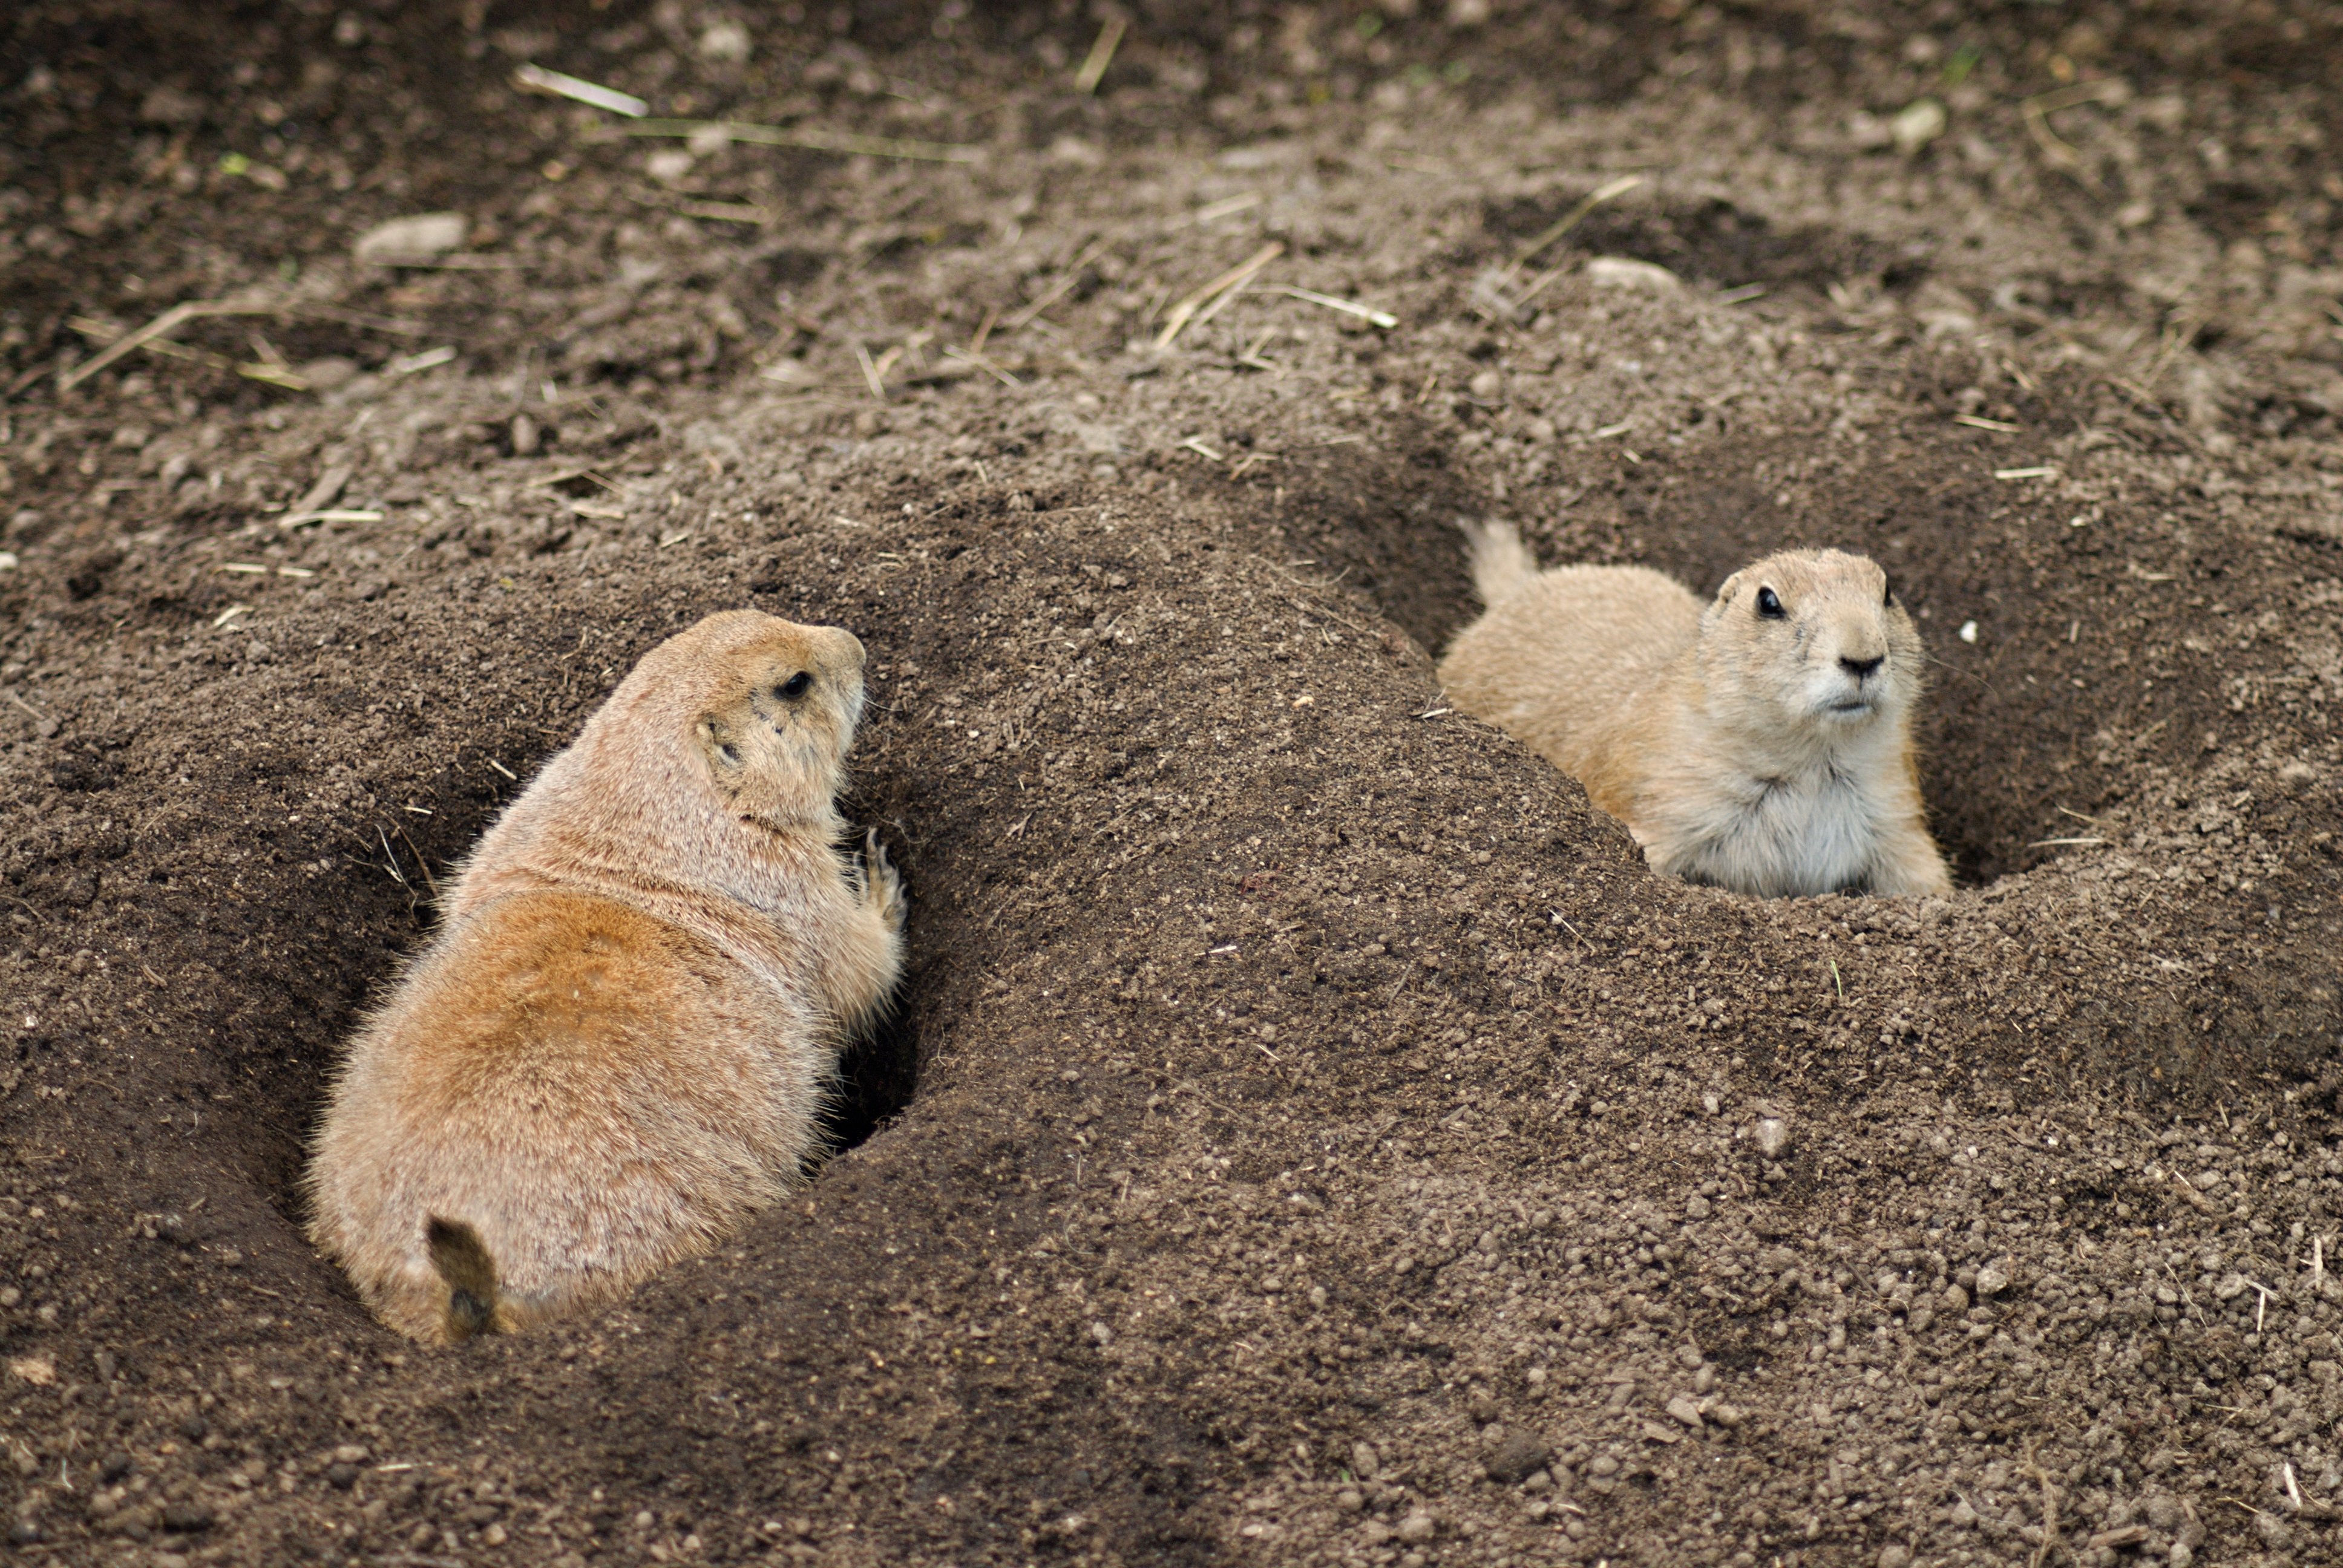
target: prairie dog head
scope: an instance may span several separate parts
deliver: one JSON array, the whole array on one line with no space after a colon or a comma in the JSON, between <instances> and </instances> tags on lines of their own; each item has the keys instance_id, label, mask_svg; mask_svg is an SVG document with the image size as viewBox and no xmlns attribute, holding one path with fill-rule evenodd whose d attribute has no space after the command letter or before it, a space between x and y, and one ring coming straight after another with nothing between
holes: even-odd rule
<instances>
[{"instance_id":1,"label":"prairie dog head","mask_svg":"<svg viewBox=\"0 0 2343 1568\"><path fill-rule=\"evenodd\" d=\"M1721 701L1760 722L1769 719L1793 735L1845 735L1907 709L1921 689L1923 648L1918 635L1882 568L1869 558L1835 550L1798 550L1772 555L1728 578L1703 616L1700 657L1713 702Z\"/></svg>"},{"instance_id":2,"label":"prairie dog head","mask_svg":"<svg viewBox=\"0 0 2343 1568\"><path fill-rule=\"evenodd\" d=\"M844 784L844 761L862 710L864 649L856 637L840 628L804 626L749 609L714 614L664 643L642 662L646 696L661 691L666 719L688 728L689 746L711 782L737 813L776 826L822 817Z\"/></svg>"}]
</instances>

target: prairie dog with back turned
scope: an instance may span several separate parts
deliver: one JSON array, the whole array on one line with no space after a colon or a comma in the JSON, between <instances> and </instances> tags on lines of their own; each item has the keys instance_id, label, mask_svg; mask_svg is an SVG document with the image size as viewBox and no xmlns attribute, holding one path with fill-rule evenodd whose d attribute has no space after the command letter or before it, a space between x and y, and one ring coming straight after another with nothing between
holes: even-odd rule
<instances>
[{"instance_id":1,"label":"prairie dog with back turned","mask_svg":"<svg viewBox=\"0 0 2343 1568\"><path fill-rule=\"evenodd\" d=\"M1453 641L1438 674L1455 706L1511 733L1579 779L1595 806L1624 821L1655 870L1765 898L1843 891L1899 896L1950 893L1950 877L1926 825L1909 720L1923 683L1921 639L1877 564L1835 549L1773 554L1729 578L1707 607L1674 580L1642 567L1566 566L1543 571L1510 525L1468 528L1474 582L1487 609Z\"/></svg>"},{"instance_id":2,"label":"prairie dog with back turned","mask_svg":"<svg viewBox=\"0 0 2343 1568\"><path fill-rule=\"evenodd\" d=\"M842 857L835 799L863 701L863 648L850 634L742 610L713 615L652 649L488 832L449 888L436 938L354 1040L336 1082L307 1178L315 1242L350 1273L367 1304L395 1329L428 1342L524 1327L561 1311L613 1297L670 1261L705 1249L791 1183L816 1144L826 1089L841 1043L885 1011L900 971L903 903L895 875L872 839L859 863Z\"/></svg>"}]
</instances>

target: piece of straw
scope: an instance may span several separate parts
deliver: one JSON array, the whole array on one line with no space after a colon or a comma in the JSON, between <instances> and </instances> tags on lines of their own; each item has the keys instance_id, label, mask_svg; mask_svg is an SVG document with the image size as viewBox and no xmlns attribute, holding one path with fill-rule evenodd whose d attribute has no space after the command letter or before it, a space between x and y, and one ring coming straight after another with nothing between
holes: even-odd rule
<instances>
[{"instance_id":1,"label":"piece of straw","mask_svg":"<svg viewBox=\"0 0 2343 1568\"><path fill-rule=\"evenodd\" d=\"M647 115L649 106L645 100L617 90L531 64L521 65L514 74L515 84L525 89L563 97L630 118L639 118Z\"/></svg>"},{"instance_id":2,"label":"piece of straw","mask_svg":"<svg viewBox=\"0 0 2343 1568\"><path fill-rule=\"evenodd\" d=\"M1391 314L1361 304L1292 286L1285 286L1278 291L1289 297L1363 318L1379 328L1391 329L1399 324L1398 318Z\"/></svg>"},{"instance_id":3,"label":"piece of straw","mask_svg":"<svg viewBox=\"0 0 2343 1568\"><path fill-rule=\"evenodd\" d=\"M97 355L59 376L59 390L67 390L151 341L166 337L191 320L227 316L266 315L275 312L273 306L220 301L193 301L170 307L145 326L119 338Z\"/></svg>"},{"instance_id":4,"label":"piece of straw","mask_svg":"<svg viewBox=\"0 0 2343 1568\"><path fill-rule=\"evenodd\" d=\"M689 137L707 130L720 129L729 140L745 144L785 146L844 155L861 155L906 160L966 163L980 159L983 149L978 146L937 143L737 122L669 119L641 119L613 128L610 134L638 136Z\"/></svg>"},{"instance_id":5,"label":"piece of straw","mask_svg":"<svg viewBox=\"0 0 2343 1568\"><path fill-rule=\"evenodd\" d=\"M1160 350L1168 347L1206 303L1243 284L1284 251L1283 242L1271 242L1239 266L1210 281L1174 305L1152 347Z\"/></svg>"},{"instance_id":6,"label":"piece of straw","mask_svg":"<svg viewBox=\"0 0 2343 1568\"><path fill-rule=\"evenodd\" d=\"M1507 276L1516 272L1534 256L1573 229L1598 206L1645 183L1644 176L1630 175L1612 180L1598 187L1575 206L1562 218L1534 237L1515 256L1506 269Z\"/></svg>"},{"instance_id":7,"label":"piece of straw","mask_svg":"<svg viewBox=\"0 0 2343 1568\"><path fill-rule=\"evenodd\" d=\"M1109 19L1103 25L1088 55L1077 73L1074 85L1077 92L1086 95L1092 95L1109 66L1125 32L1127 24L1124 18L1118 16Z\"/></svg>"}]
</instances>

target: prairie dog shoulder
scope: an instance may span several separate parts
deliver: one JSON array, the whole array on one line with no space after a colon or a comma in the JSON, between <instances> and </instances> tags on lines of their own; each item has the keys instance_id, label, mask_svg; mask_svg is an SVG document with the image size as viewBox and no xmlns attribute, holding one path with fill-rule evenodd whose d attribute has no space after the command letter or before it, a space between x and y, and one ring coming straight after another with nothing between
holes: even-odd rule
<instances>
[{"instance_id":1,"label":"prairie dog shoulder","mask_svg":"<svg viewBox=\"0 0 2343 1568\"><path fill-rule=\"evenodd\" d=\"M1473 534L1474 576L1488 608L1454 639L1439 675L1456 705L1511 733L1580 779L1596 806L1624 821L1657 870L1763 896L1852 890L1894 895L1950 891L1950 879L1925 824L1910 730L1911 711L1923 688L1920 638L1875 562L1835 550L1780 552L1733 575L1705 608L1682 586L1646 568L1576 566L1539 571L1509 528Z\"/></svg>"},{"instance_id":2,"label":"prairie dog shoulder","mask_svg":"<svg viewBox=\"0 0 2343 1568\"><path fill-rule=\"evenodd\" d=\"M859 865L841 857L835 799L862 702L862 648L850 634L741 610L711 617L653 649L484 837L448 890L436 939L356 1038L335 1085L307 1176L314 1237L391 1326L429 1342L517 1326L621 1291L673 1258L705 1248L787 1186L817 1144L825 1085L842 1040L885 1009L900 971L902 900L875 842Z\"/></svg>"}]
</instances>

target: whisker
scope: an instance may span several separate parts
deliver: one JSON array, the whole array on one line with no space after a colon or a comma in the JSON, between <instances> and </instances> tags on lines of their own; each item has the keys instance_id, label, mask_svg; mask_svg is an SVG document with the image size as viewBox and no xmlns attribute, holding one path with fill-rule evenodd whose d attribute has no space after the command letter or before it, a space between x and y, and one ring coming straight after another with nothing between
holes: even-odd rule
<instances>
[{"instance_id":1,"label":"whisker","mask_svg":"<svg viewBox=\"0 0 2343 1568\"><path fill-rule=\"evenodd\" d=\"M1932 654L1923 654L1926 660L1931 664L1936 665L1958 676L1976 681L1987 690L1998 695L1997 689L1984 678L1954 666Z\"/></svg>"}]
</instances>

